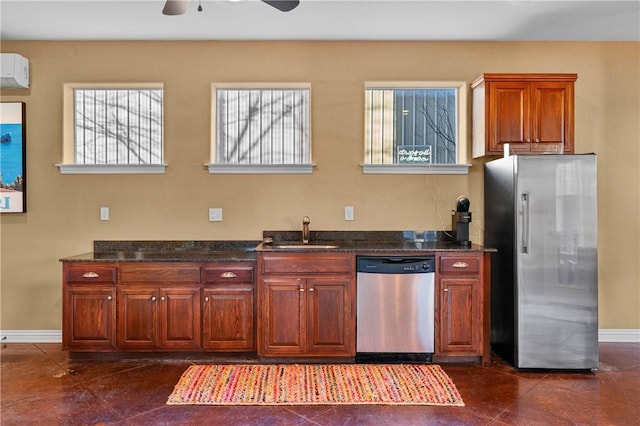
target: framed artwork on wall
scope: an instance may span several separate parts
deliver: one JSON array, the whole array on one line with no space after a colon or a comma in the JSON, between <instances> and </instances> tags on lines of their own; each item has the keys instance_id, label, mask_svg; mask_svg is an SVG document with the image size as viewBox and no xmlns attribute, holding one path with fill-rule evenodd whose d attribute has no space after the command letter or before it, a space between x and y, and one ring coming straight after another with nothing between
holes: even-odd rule
<instances>
[{"instance_id":1,"label":"framed artwork on wall","mask_svg":"<svg viewBox=\"0 0 640 426\"><path fill-rule=\"evenodd\" d=\"M26 213L26 151L25 102L0 102L0 213Z\"/></svg>"}]
</instances>

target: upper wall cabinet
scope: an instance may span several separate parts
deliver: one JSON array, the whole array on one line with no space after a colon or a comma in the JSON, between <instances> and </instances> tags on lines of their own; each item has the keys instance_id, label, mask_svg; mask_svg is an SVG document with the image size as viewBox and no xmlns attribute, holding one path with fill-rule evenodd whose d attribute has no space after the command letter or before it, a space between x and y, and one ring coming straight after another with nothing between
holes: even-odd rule
<instances>
[{"instance_id":1,"label":"upper wall cabinet","mask_svg":"<svg viewBox=\"0 0 640 426\"><path fill-rule=\"evenodd\" d=\"M472 83L473 109L473 147L472 154L474 158L495 155L504 155L504 144L509 144L510 152L518 154L537 153L574 153L574 86L578 74L485 74Z\"/></svg>"}]
</instances>

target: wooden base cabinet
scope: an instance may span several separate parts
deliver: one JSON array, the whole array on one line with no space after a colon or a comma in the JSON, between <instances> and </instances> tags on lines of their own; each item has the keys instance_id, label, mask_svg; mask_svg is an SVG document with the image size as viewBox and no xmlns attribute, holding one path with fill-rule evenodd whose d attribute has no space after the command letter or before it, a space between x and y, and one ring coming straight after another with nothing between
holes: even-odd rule
<instances>
[{"instance_id":1,"label":"wooden base cabinet","mask_svg":"<svg viewBox=\"0 0 640 426\"><path fill-rule=\"evenodd\" d=\"M489 336L489 281L489 255L482 253L438 253L436 260L437 264L436 297L436 343L435 354L436 360L444 357L449 360L478 357L486 364L490 359Z\"/></svg>"},{"instance_id":2,"label":"wooden base cabinet","mask_svg":"<svg viewBox=\"0 0 640 426\"><path fill-rule=\"evenodd\" d=\"M211 264L206 266L204 270L203 307L203 348L222 351L255 351L255 298L254 265L220 264Z\"/></svg>"},{"instance_id":3,"label":"wooden base cabinet","mask_svg":"<svg viewBox=\"0 0 640 426\"><path fill-rule=\"evenodd\" d=\"M255 351L255 293L253 280L254 268L253 263L205 264L186 262L124 262L120 263L64 262L63 267L63 348L72 351L163 351Z\"/></svg>"},{"instance_id":4,"label":"wooden base cabinet","mask_svg":"<svg viewBox=\"0 0 640 426\"><path fill-rule=\"evenodd\" d=\"M258 254L257 271L253 262L204 263L186 262L63 262L63 349L76 352L255 352L262 358L354 358L356 350L355 253L262 253ZM435 345L434 362L476 361L489 362L490 308L490 253L469 251L436 252Z\"/></svg>"},{"instance_id":5,"label":"wooden base cabinet","mask_svg":"<svg viewBox=\"0 0 640 426\"><path fill-rule=\"evenodd\" d=\"M148 350L199 349L201 344L200 295L201 266L196 263L181 263L143 262L141 263L124 263L119 266L118 301L118 347L127 350Z\"/></svg>"},{"instance_id":6,"label":"wooden base cabinet","mask_svg":"<svg viewBox=\"0 0 640 426\"><path fill-rule=\"evenodd\" d=\"M532 153L574 153L574 85L577 78L577 74L485 74L472 84L473 98L473 158L491 155L504 155L504 144L509 144L511 153L525 154ZM561 150L557 152L559 146Z\"/></svg>"},{"instance_id":7,"label":"wooden base cabinet","mask_svg":"<svg viewBox=\"0 0 640 426\"><path fill-rule=\"evenodd\" d=\"M298 355L306 353L306 323L305 298L306 285L304 280L273 277L262 277L259 282L259 288L261 304L259 325L260 337L258 348L258 354L262 356L267 355Z\"/></svg>"},{"instance_id":8,"label":"wooden base cabinet","mask_svg":"<svg viewBox=\"0 0 640 426\"><path fill-rule=\"evenodd\" d=\"M116 349L116 312L116 267L110 264L92 264L81 263L77 265L64 264L63 271L63 349L92 350L102 351Z\"/></svg>"},{"instance_id":9,"label":"wooden base cabinet","mask_svg":"<svg viewBox=\"0 0 640 426\"><path fill-rule=\"evenodd\" d=\"M118 322L118 346L120 349L131 350L153 349L159 347L158 330L158 310L157 306L158 302L157 292L155 288L147 288L136 286L129 288L118 288L118 305L119 309Z\"/></svg>"},{"instance_id":10,"label":"wooden base cabinet","mask_svg":"<svg viewBox=\"0 0 640 426\"><path fill-rule=\"evenodd\" d=\"M261 305L259 310L258 333L258 355L263 357L355 357L355 274L354 256L350 254L329 254L325 253L305 254L296 253L278 254L265 254L258 256L258 288Z\"/></svg>"},{"instance_id":11,"label":"wooden base cabinet","mask_svg":"<svg viewBox=\"0 0 640 426\"><path fill-rule=\"evenodd\" d=\"M351 294L352 279L337 277L333 279L311 279L307 280L306 296L307 295L306 311L308 319L307 346L309 352L316 354L331 354L342 353L351 355L355 353L355 334L350 327L354 322L351 317L354 310L351 302L353 298Z\"/></svg>"},{"instance_id":12,"label":"wooden base cabinet","mask_svg":"<svg viewBox=\"0 0 640 426\"><path fill-rule=\"evenodd\" d=\"M116 348L116 291L115 286L92 285L88 288L76 285L69 285L64 295L63 314L63 347L67 349L71 348L96 349L103 350Z\"/></svg>"},{"instance_id":13,"label":"wooden base cabinet","mask_svg":"<svg viewBox=\"0 0 640 426\"><path fill-rule=\"evenodd\" d=\"M118 289L118 305L120 309L118 317L118 348L132 350L175 349L199 349L201 337L200 326L200 287L150 288L133 285Z\"/></svg>"},{"instance_id":14,"label":"wooden base cabinet","mask_svg":"<svg viewBox=\"0 0 640 426\"><path fill-rule=\"evenodd\" d=\"M164 348L175 349L198 349L201 345L201 306L200 297L201 291L200 287L188 287L168 288L159 288L160 304L160 346Z\"/></svg>"}]
</instances>

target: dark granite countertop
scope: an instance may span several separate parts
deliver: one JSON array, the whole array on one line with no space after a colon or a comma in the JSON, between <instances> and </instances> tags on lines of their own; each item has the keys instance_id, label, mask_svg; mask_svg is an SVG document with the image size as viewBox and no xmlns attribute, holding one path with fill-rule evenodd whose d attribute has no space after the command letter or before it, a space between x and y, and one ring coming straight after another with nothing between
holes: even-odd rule
<instances>
[{"instance_id":1,"label":"dark granite countertop","mask_svg":"<svg viewBox=\"0 0 640 426\"><path fill-rule=\"evenodd\" d=\"M324 251L339 252L355 252L359 254L375 253L453 251L478 252L492 252L494 249L475 244L465 246L453 244L449 233L438 231L310 231L310 244L304 247L296 248L280 248L279 246L301 245L301 231L263 231L263 238L271 238L274 242L266 244L264 242L257 246L256 250L260 252L281 252L285 251L300 252L320 252ZM336 246L331 248L313 248L314 245L321 246Z\"/></svg>"},{"instance_id":2,"label":"dark granite countertop","mask_svg":"<svg viewBox=\"0 0 640 426\"><path fill-rule=\"evenodd\" d=\"M105 262L156 262L161 261L174 262L251 262L256 260L256 246L261 242L253 240L247 241L235 240L231 241L94 241L94 251L61 259L62 262L92 262L96 261Z\"/></svg>"},{"instance_id":3,"label":"dark granite countertop","mask_svg":"<svg viewBox=\"0 0 640 426\"><path fill-rule=\"evenodd\" d=\"M256 248L256 252L353 252L360 254L390 253L395 252L401 253L414 252L454 251L459 252L479 252L496 251L480 245L473 244L470 246L455 245L450 242L427 242L419 241L411 242L407 241L403 242L385 241L372 242L354 241L329 241L324 242L316 249L313 243L306 247L290 247L293 245L298 245L302 246L301 242L285 241L275 244L259 244ZM290 246L285 248L280 248L280 245ZM323 248L326 244L333 247Z\"/></svg>"},{"instance_id":4,"label":"dark granite countertop","mask_svg":"<svg viewBox=\"0 0 640 426\"><path fill-rule=\"evenodd\" d=\"M280 245L301 245L301 231L264 231L263 237L272 239L273 243L267 244L255 240L243 241L238 240L224 241L94 241L94 251L61 259L62 262L191 262L248 262L255 261L258 252L351 252L359 254L385 254L420 253L441 251L462 252L494 252L494 249L475 244L468 246L457 245L452 243L446 232L436 231L311 231L310 236L311 246L316 245L333 247L297 247L281 248Z\"/></svg>"},{"instance_id":5,"label":"dark granite countertop","mask_svg":"<svg viewBox=\"0 0 640 426\"><path fill-rule=\"evenodd\" d=\"M255 250L247 251L197 251L176 252L166 252L142 251L130 252L126 251L106 252L91 252L61 259L62 262L93 262L97 261L104 262L196 262L252 262L256 260L256 254Z\"/></svg>"}]
</instances>

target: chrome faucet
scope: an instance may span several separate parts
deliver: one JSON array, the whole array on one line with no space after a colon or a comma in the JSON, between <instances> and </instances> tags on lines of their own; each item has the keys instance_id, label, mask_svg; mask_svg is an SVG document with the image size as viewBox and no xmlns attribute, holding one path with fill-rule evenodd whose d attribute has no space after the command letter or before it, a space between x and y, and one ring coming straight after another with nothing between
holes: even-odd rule
<instances>
[{"instance_id":1,"label":"chrome faucet","mask_svg":"<svg viewBox=\"0 0 640 426\"><path fill-rule=\"evenodd\" d=\"M302 241L303 244L308 244L309 242L309 229L310 219L308 216L304 216L303 220Z\"/></svg>"}]
</instances>

